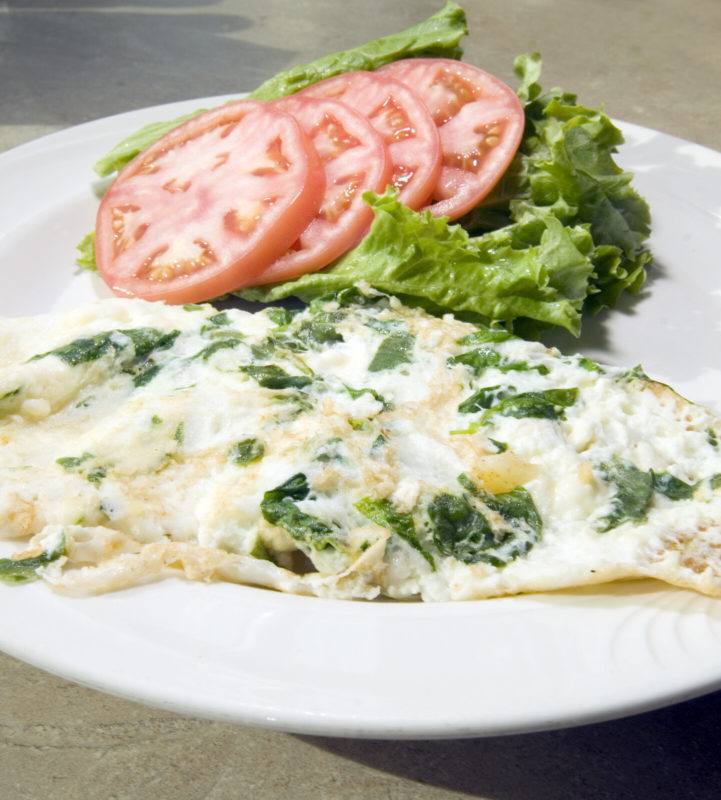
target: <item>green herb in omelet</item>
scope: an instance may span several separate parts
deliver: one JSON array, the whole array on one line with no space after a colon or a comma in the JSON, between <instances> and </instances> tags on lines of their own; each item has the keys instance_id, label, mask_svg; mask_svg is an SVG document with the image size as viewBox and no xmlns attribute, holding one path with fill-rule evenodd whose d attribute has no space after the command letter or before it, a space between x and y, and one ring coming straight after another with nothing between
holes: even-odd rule
<instances>
[{"instance_id":1,"label":"green herb in omelet","mask_svg":"<svg viewBox=\"0 0 721 800\"><path fill-rule=\"evenodd\" d=\"M191 359L199 359L206 361L217 352L226 349L235 349L242 341L238 338L224 338L215 341L203 348L192 356Z\"/></svg>"},{"instance_id":2,"label":"green herb in omelet","mask_svg":"<svg viewBox=\"0 0 721 800\"><path fill-rule=\"evenodd\" d=\"M260 460L265 455L265 446L262 442L255 438L246 438L234 444L229 453L229 460L234 464L238 466L246 466Z\"/></svg>"},{"instance_id":3,"label":"green herb in omelet","mask_svg":"<svg viewBox=\"0 0 721 800\"><path fill-rule=\"evenodd\" d=\"M370 387L364 387L360 389L355 389L348 386L344 386L345 390L352 399L356 399L364 395L369 395L374 399L382 404L384 410L388 410L392 408L392 404L385 399L380 393Z\"/></svg>"},{"instance_id":4,"label":"green herb in omelet","mask_svg":"<svg viewBox=\"0 0 721 800\"><path fill-rule=\"evenodd\" d=\"M448 358L448 365L462 364L470 368L477 377L487 369L496 368L503 372L516 371L536 371L542 375L548 375L549 369L544 365L531 366L525 361L509 361L502 357L501 353L491 347L482 347Z\"/></svg>"},{"instance_id":5,"label":"green herb in omelet","mask_svg":"<svg viewBox=\"0 0 721 800\"><path fill-rule=\"evenodd\" d=\"M463 346L493 343L502 343L515 337L507 330L503 328L495 328L478 323L476 331L461 338L456 343Z\"/></svg>"},{"instance_id":6,"label":"green herb in omelet","mask_svg":"<svg viewBox=\"0 0 721 800\"><path fill-rule=\"evenodd\" d=\"M261 511L264 518L270 523L286 530L295 541L306 545L315 550L340 549L338 537L331 527L317 518L298 509L295 502L306 499L309 493L306 475L298 473L279 486L265 493L261 503Z\"/></svg>"},{"instance_id":7,"label":"green herb in omelet","mask_svg":"<svg viewBox=\"0 0 721 800\"><path fill-rule=\"evenodd\" d=\"M399 512L388 499L364 498L355 504L356 509L364 516L379 525L386 528L405 541L421 554L434 571L435 563L433 557L422 545L417 534L413 515L409 513Z\"/></svg>"},{"instance_id":8,"label":"green herb in omelet","mask_svg":"<svg viewBox=\"0 0 721 800\"><path fill-rule=\"evenodd\" d=\"M460 496L448 493L437 495L430 503L427 510L434 542L440 553L468 564L484 562L499 568L528 553L541 536L543 527L541 518L529 493L521 486L509 492L496 495L484 491L475 486L464 474L458 478L466 493ZM492 525L486 509L500 516L502 523Z\"/></svg>"},{"instance_id":9,"label":"green herb in omelet","mask_svg":"<svg viewBox=\"0 0 721 800\"><path fill-rule=\"evenodd\" d=\"M240 367L240 371L257 381L260 386L266 388L280 390L278 389L294 388L299 389L307 386L312 383L312 378L302 375L291 375L281 368L276 365L249 365Z\"/></svg>"},{"instance_id":10,"label":"green herb in omelet","mask_svg":"<svg viewBox=\"0 0 721 800\"><path fill-rule=\"evenodd\" d=\"M56 546L50 548L39 555L21 559L5 558L0 558L0 582L16 585L33 581L39 578L37 570L59 559L67 554L65 539L63 535Z\"/></svg>"},{"instance_id":11,"label":"green herb in omelet","mask_svg":"<svg viewBox=\"0 0 721 800\"><path fill-rule=\"evenodd\" d=\"M682 500L692 498L698 485L688 483L674 476L667 472L658 472L652 471L653 489L671 500Z\"/></svg>"},{"instance_id":12,"label":"green herb in omelet","mask_svg":"<svg viewBox=\"0 0 721 800\"><path fill-rule=\"evenodd\" d=\"M394 369L402 364L412 362L414 339L412 335L406 332L398 332L390 335L383 339L375 353L368 367L369 373Z\"/></svg>"},{"instance_id":13,"label":"green herb in omelet","mask_svg":"<svg viewBox=\"0 0 721 800\"><path fill-rule=\"evenodd\" d=\"M499 385L484 387L478 390L459 404L458 409L460 413L469 414L489 409L500 401L514 393L513 387L503 388Z\"/></svg>"},{"instance_id":14,"label":"green herb in omelet","mask_svg":"<svg viewBox=\"0 0 721 800\"><path fill-rule=\"evenodd\" d=\"M646 519L647 510L651 503L654 489L652 472L639 470L636 466L619 458L615 457L611 462L600 465L599 469L603 478L615 486L616 491L611 500L609 513L599 521L597 528L600 532L606 532L626 522L640 523Z\"/></svg>"},{"instance_id":15,"label":"green herb in omelet","mask_svg":"<svg viewBox=\"0 0 721 800\"><path fill-rule=\"evenodd\" d=\"M565 409L573 405L576 401L579 389L573 388L567 389L554 389L521 393L503 398L485 412L483 418L485 422L494 415L518 418L530 417L560 420L565 419Z\"/></svg>"},{"instance_id":16,"label":"green herb in omelet","mask_svg":"<svg viewBox=\"0 0 721 800\"><path fill-rule=\"evenodd\" d=\"M61 457L55 460L57 464L67 471L71 471L76 469L94 456L90 453L86 452L79 456L75 457L71 456Z\"/></svg>"},{"instance_id":17,"label":"green herb in omelet","mask_svg":"<svg viewBox=\"0 0 721 800\"><path fill-rule=\"evenodd\" d=\"M565 418L565 410L576 402L579 390L575 388L534 391L516 394L511 387L492 386L480 389L460 404L458 409L462 413L484 412L478 424L485 424L495 415L518 418L528 417L561 420Z\"/></svg>"}]
</instances>

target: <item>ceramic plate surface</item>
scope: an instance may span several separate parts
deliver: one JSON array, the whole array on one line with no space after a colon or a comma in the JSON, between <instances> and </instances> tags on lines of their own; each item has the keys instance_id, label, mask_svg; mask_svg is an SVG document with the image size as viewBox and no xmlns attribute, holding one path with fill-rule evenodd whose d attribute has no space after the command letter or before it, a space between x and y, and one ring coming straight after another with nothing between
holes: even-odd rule
<instances>
[{"instance_id":1,"label":"ceramic plate surface","mask_svg":"<svg viewBox=\"0 0 721 800\"><path fill-rule=\"evenodd\" d=\"M721 602L647 580L574 591L451 604L357 603L290 596L227 584L200 585L176 580L86 599L61 598L42 584L0 589L0 649L44 669L108 692L188 714L311 734L392 737L450 737L531 731L610 718L652 708L721 687ZM611 313L587 321L581 343L559 337L557 344L614 364L642 364L649 374L672 384L685 396L721 412L721 260L720 153L638 126L622 124L627 140L618 160L636 173L636 187L650 202L655 222L651 245L656 261L644 294ZM0 314L12 316L63 310L110 293L96 277L74 273L74 244L93 227L98 185L91 164L121 138L146 123L222 102L223 97L146 109L92 122L35 141L0 155Z\"/></svg>"}]
</instances>

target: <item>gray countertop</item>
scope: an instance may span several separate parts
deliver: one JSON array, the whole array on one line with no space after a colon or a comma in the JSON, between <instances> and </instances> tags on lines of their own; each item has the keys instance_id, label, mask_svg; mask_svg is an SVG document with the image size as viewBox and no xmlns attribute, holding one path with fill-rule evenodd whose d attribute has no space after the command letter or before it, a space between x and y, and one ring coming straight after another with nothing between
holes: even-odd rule
<instances>
[{"instance_id":1,"label":"gray countertop","mask_svg":"<svg viewBox=\"0 0 721 800\"><path fill-rule=\"evenodd\" d=\"M106 696L48 675L5 656L0 656L0 795L11 800L111 798L118 800L223 800L233 798L386 798L397 800L474 797L496 800L717 798L721 790L718 738L721 693L625 720L557 732L453 742L392 743L293 736L186 718ZM128 0L116 3L105 0L11 0L0 5L0 151L40 135L98 117L168 101L248 90L281 68L402 28L432 13L442 1L341 3L330 0L225 0ZM545 57L544 84L560 84L579 93L585 104L604 102L610 115L721 149L721 2L717 0L482 0L466 0L471 33L466 45L466 58L510 81L513 55L539 49Z\"/></svg>"}]
</instances>

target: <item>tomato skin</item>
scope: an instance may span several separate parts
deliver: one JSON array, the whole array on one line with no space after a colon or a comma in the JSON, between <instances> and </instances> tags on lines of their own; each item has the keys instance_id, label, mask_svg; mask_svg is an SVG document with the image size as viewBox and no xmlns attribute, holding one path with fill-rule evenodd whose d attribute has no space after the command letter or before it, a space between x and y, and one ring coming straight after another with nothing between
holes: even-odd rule
<instances>
[{"instance_id":1,"label":"tomato skin","mask_svg":"<svg viewBox=\"0 0 721 800\"><path fill-rule=\"evenodd\" d=\"M456 219L474 208L492 190L508 167L520 145L525 125L524 110L515 92L496 77L472 65L450 59L420 59L401 60L382 67L378 72L403 82L414 89L424 101L439 128L443 165L429 209L434 215Z\"/></svg>"},{"instance_id":2,"label":"tomato skin","mask_svg":"<svg viewBox=\"0 0 721 800\"><path fill-rule=\"evenodd\" d=\"M427 203L439 179L441 167L441 145L438 130L423 101L409 86L379 72L356 71L338 75L315 84L300 92L300 96L328 97L345 103L364 116L385 139L393 166L392 184L399 191L399 200L416 211Z\"/></svg>"},{"instance_id":3,"label":"tomato skin","mask_svg":"<svg viewBox=\"0 0 721 800\"><path fill-rule=\"evenodd\" d=\"M177 304L207 300L253 283L255 277L289 248L313 218L323 196L325 181L322 165L306 134L292 117L278 109L254 101L239 100L203 114L174 129L126 165L104 196L96 218L96 256L99 272L115 294Z\"/></svg>"},{"instance_id":4,"label":"tomato skin","mask_svg":"<svg viewBox=\"0 0 721 800\"><path fill-rule=\"evenodd\" d=\"M364 117L345 104L334 100L295 95L275 101L274 105L293 115L315 146L325 170L325 194L317 214L289 251L263 271L254 281L255 286L287 280L324 267L356 245L366 232L373 218L373 212L361 197L365 191L383 192L392 178L392 164L384 140Z\"/></svg>"}]
</instances>

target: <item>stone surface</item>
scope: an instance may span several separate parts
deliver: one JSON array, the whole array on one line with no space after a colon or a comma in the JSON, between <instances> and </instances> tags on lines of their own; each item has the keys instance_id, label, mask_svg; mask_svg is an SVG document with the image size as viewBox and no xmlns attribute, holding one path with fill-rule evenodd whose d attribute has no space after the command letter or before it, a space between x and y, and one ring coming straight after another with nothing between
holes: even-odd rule
<instances>
[{"instance_id":1,"label":"stone surface","mask_svg":"<svg viewBox=\"0 0 721 800\"><path fill-rule=\"evenodd\" d=\"M491 800L681 800L709 800L719 795L718 720L721 713L721 693L630 719L565 731L501 738L451 742L388 743L298 737L185 718L106 696L48 675L0 655L0 797L10 800L230 800L234 798L383 798L404 800L476 797ZM0 150L57 129L125 110L174 100L247 90L279 69L405 26L432 12L442 0L402 3L377 0L348 4L331 0L256 0L216 2L209 0L73 0L11 0L0 5ZM510 80L513 55L537 48L545 57L544 83L571 87L590 105L604 100L610 114L721 149L721 48L721 1L704 0L682 3L672 0L515 0L465 1L472 33L466 47L467 59Z\"/></svg>"},{"instance_id":2,"label":"stone surface","mask_svg":"<svg viewBox=\"0 0 721 800\"><path fill-rule=\"evenodd\" d=\"M409 25L438 9L443 0L418 0L408 3L375 0L353 3L353 14L340 0L224 0L127 0L121 3L110 0L13 0L0 4L1 80L0 147L6 148L51 130L131 109L176 100L248 90L281 69ZM721 4L716 0L635 0L472 0L465 2L471 31L465 45L467 59L511 81L513 56L524 51L539 50L545 58L544 83L574 88L588 104L605 103L609 114L721 149L721 93L717 91L721 60L718 38L721 30Z\"/></svg>"},{"instance_id":3,"label":"stone surface","mask_svg":"<svg viewBox=\"0 0 721 800\"><path fill-rule=\"evenodd\" d=\"M396 800L443 800L468 796L491 800L714 800L721 785L721 764L718 758L718 720L721 713L721 693L671 708L619 721L562 731L500 738L438 742L383 742L300 737L180 717L93 692L46 674L0 655L0 752L1 796L10 800L231 800L238 798L311 800L358 800L365 798Z\"/></svg>"}]
</instances>

